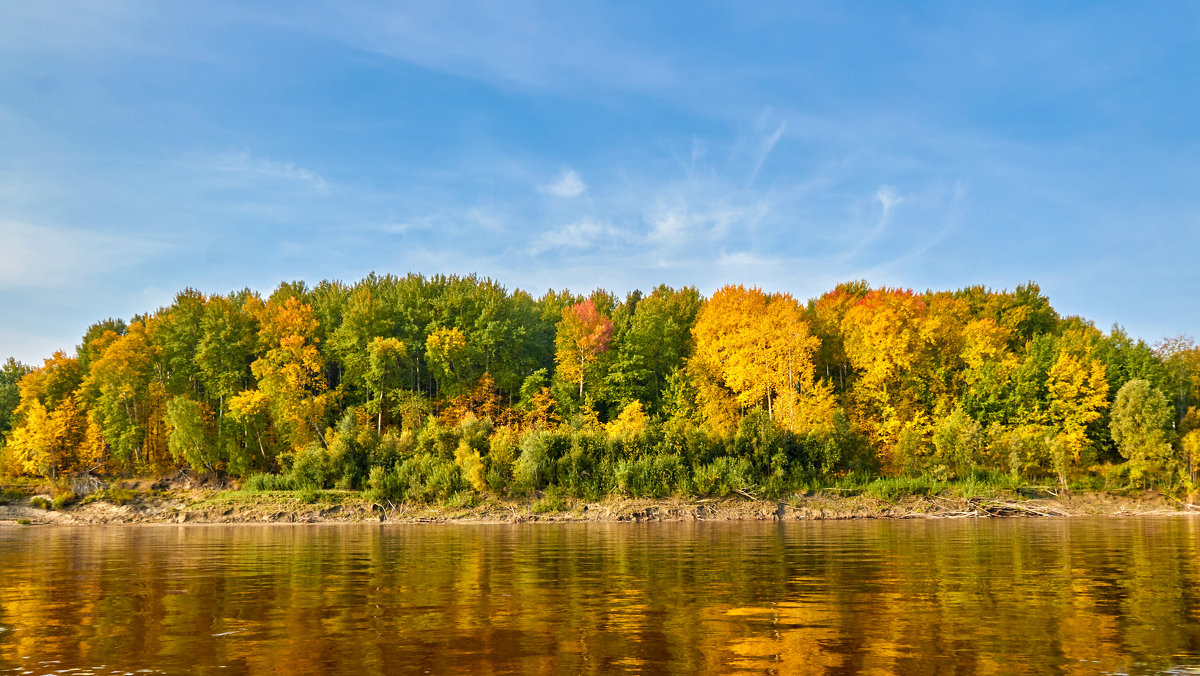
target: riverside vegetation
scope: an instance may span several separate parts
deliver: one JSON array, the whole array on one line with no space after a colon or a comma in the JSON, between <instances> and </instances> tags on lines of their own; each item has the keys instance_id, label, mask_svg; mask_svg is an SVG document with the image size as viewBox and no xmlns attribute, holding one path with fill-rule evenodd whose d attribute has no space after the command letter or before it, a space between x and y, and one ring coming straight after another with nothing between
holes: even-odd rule
<instances>
[{"instance_id":1,"label":"riverside vegetation","mask_svg":"<svg viewBox=\"0 0 1200 676\"><path fill-rule=\"evenodd\" d=\"M1200 350L1185 336L1148 345L1115 327L1106 334L1081 317L1061 317L1032 282L1009 292L979 288L923 293L848 283L804 304L786 294L728 285L706 299L695 289L659 286L649 294L551 291L538 298L477 276L370 276L352 285L284 283L265 299L251 290L209 296L188 288L170 306L126 321L109 318L90 327L72 356L58 351L36 369L9 359L0 372L0 476L55 482L60 508L90 491L70 488L117 478L158 477L187 468L194 474L235 479L251 495L288 491L311 503L324 491L359 491L368 502L470 507L486 500L525 500L536 511L562 510L571 499L746 496L781 500L805 491L833 489L882 497L949 492L968 498L984 490L1039 486L1088 490L1152 489L1191 501L1200 453ZM129 498L115 485L89 498Z\"/></svg>"}]
</instances>

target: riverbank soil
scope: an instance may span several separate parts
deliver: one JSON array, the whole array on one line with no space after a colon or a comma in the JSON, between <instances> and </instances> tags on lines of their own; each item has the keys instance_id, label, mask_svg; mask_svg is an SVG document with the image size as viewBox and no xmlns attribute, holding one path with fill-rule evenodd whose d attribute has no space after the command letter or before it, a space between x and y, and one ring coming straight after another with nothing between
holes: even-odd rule
<instances>
[{"instance_id":1,"label":"riverbank soil","mask_svg":"<svg viewBox=\"0 0 1200 676\"><path fill-rule=\"evenodd\" d=\"M1001 491L975 496L903 495L885 500L867 495L822 491L799 494L780 500L765 500L744 496L721 498L639 498L612 496L596 501L565 498L555 500L480 498L462 506L371 502L363 492L338 490L243 492L227 481L174 479L156 481L118 481L82 497L55 495L49 485L0 486L0 525L178 523L335 523L358 522L413 523L626 522L659 521L730 521L858 519L1115 516L1200 514L1199 506L1151 491L1132 493L1102 492L1072 493L1043 490Z\"/></svg>"}]
</instances>

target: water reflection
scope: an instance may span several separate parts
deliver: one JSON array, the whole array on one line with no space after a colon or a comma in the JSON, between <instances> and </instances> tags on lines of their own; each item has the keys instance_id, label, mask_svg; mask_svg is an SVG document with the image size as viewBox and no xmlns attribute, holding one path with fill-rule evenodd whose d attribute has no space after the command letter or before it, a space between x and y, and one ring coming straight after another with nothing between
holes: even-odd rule
<instances>
[{"instance_id":1,"label":"water reflection","mask_svg":"<svg viewBox=\"0 0 1200 676\"><path fill-rule=\"evenodd\" d=\"M1200 627L1197 623L1197 521L1178 519L1020 520L752 524L618 524L491 526L306 526L10 528L0 530L0 673L82 669L100 673L160 670L170 673L350 673L679 672L874 673L1151 673L1200 663Z\"/></svg>"}]
</instances>

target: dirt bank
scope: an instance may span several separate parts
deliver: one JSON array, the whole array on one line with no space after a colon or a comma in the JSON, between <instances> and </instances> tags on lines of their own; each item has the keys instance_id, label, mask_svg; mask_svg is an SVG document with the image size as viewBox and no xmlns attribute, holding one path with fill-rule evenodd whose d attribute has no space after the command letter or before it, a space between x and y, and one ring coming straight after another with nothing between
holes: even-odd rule
<instances>
[{"instance_id":1,"label":"dirt bank","mask_svg":"<svg viewBox=\"0 0 1200 676\"><path fill-rule=\"evenodd\" d=\"M1115 516L1200 514L1200 507L1152 492L1133 495L1110 493L1061 494L1000 492L980 497L950 497L938 495L905 496L884 500L864 495L844 495L832 491L793 496L785 500L664 498L658 499L611 497L598 501L571 500L511 500L488 498L463 506L373 503L357 491L283 492L246 493L223 485L165 485L161 482L124 482L118 488L54 508L41 507L52 500L51 494L8 493L7 504L0 504L0 526L51 524L214 523L336 523L359 522L411 523L623 522L628 521L728 521L862 519Z\"/></svg>"}]
</instances>

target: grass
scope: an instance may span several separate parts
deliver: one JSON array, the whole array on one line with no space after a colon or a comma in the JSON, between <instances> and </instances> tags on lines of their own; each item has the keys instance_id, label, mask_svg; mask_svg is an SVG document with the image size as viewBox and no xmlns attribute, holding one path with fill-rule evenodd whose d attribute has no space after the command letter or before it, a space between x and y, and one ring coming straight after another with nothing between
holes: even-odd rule
<instances>
[{"instance_id":1,"label":"grass","mask_svg":"<svg viewBox=\"0 0 1200 676\"><path fill-rule=\"evenodd\" d=\"M815 485L808 488L813 491L830 490L844 496L862 495L886 502L892 502L905 497L937 495L967 499L993 497L998 494L1018 491L1025 485L1024 481L1000 472L990 471L975 471L962 478L942 480L927 476L911 476L877 477L853 474L842 478L830 485Z\"/></svg>"},{"instance_id":2,"label":"grass","mask_svg":"<svg viewBox=\"0 0 1200 676\"><path fill-rule=\"evenodd\" d=\"M29 525L31 524L31 520L27 518L21 518L17 519L16 523L20 525Z\"/></svg>"},{"instance_id":3,"label":"grass","mask_svg":"<svg viewBox=\"0 0 1200 676\"><path fill-rule=\"evenodd\" d=\"M26 495L22 492L10 489L0 490L0 505L5 505L22 500Z\"/></svg>"}]
</instances>

